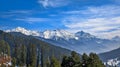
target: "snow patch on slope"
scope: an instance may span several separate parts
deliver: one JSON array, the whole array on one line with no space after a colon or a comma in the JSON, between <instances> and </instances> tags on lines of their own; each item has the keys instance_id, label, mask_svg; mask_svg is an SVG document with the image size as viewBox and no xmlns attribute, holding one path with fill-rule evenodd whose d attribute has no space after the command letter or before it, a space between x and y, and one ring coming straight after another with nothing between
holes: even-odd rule
<instances>
[{"instance_id":1,"label":"snow patch on slope","mask_svg":"<svg viewBox=\"0 0 120 67\"><path fill-rule=\"evenodd\" d=\"M115 66L119 66L120 62L120 59L119 61L116 57L115 59L111 59L104 63L106 66L115 67Z\"/></svg>"}]
</instances>

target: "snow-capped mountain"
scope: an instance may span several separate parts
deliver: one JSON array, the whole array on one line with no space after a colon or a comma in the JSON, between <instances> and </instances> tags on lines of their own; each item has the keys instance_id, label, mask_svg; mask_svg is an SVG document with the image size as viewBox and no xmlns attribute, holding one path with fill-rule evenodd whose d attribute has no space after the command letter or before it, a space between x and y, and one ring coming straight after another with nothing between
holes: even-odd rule
<instances>
[{"instance_id":1,"label":"snow-capped mountain","mask_svg":"<svg viewBox=\"0 0 120 67\"><path fill-rule=\"evenodd\" d=\"M24 28L20 27L18 27L16 28L11 30L7 30L4 32L19 32L26 35L39 36L40 36L40 33L38 31L34 31L28 30Z\"/></svg>"},{"instance_id":2,"label":"snow-capped mountain","mask_svg":"<svg viewBox=\"0 0 120 67\"><path fill-rule=\"evenodd\" d=\"M84 53L84 52L88 53L93 52L100 53L105 52L118 48L120 45L120 41L109 40L107 39L102 39L98 38L93 35L90 34L83 31L78 32L74 34L70 34L70 33L63 30L62 31L60 30L56 30L52 31L47 31L43 32L44 36L43 37L45 39L41 39L52 44L65 48L76 51L80 53ZM47 34L47 39L45 36ZM44 34L45 32L46 34Z\"/></svg>"},{"instance_id":3,"label":"snow-capped mountain","mask_svg":"<svg viewBox=\"0 0 120 67\"><path fill-rule=\"evenodd\" d=\"M83 32L85 31L81 31L76 33L75 32L75 36L79 38L94 38L96 37L88 33Z\"/></svg>"},{"instance_id":4,"label":"snow-capped mountain","mask_svg":"<svg viewBox=\"0 0 120 67\"><path fill-rule=\"evenodd\" d=\"M75 35L64 30L56 29L58 30L47 30L43 32L34 31L25 29L26 28L18 27L17 28L10 30L6 30L6 32L19 32L26 35L38 36L46 39L52 39L56 40L60 38L63 38L67 40L72 39L78 39Z\"/></svg>"},{"instance_id":5,"label":"snow-capped mountain","mask_svg":"<svg viewBox=\"0 0 120 67\"><path fill-rule=\"evenodd\" d=\"M43 32L43 36L42 37L46 39L53 39L57 40L59 38L63 38L67 40L72 39L77 39L77 37L75 35L64 30L58 30L60 29L56 30L47 30Z\"/></svg>"},{"instance_id":6,"label":"snow-capped mountain","mask_svg":"<svg viewBox=\"0 0 120 67\"><path fill-rule=\"evenodd\" d=\"M78 32L74 34L67 31L58 29L56 30L48 30L41 32L29 30L25 29L26 28L17 27L17 28L10 30L5 31L8 32L21 32L22 34L36 36L34 37L44 41L60 47L66 48L72 50L76 51L80 53L84 53L84 52L88 53L93 52L98 53L105 52L115 49L120 46L120 41L113 40L103 39L98 38L93 35L90 34L83 31Z\"/></svg>"}]
</instances>

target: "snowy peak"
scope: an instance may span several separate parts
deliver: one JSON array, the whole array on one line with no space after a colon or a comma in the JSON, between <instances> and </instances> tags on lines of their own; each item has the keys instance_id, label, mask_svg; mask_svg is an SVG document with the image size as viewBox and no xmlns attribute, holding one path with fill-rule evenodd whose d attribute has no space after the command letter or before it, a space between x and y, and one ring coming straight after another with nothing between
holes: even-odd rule
<instances>
[{"instance_id":1,"label":"snowy peak","mask_svg":"<svg viewBox=\"0 0 120 67\"><path fill-rule=\"evenodd\" d=\"M34 31L25 29L26 28L18 27L17 28L10 30L6 30L6 32L21 32L22 34L36 36L41 37L46 39L50 39L57 40L60 38L61 40L61 38L67 40L73 39L77 40L81 38L92 38L96 37L92 35L83 31L78 32L74 34L64 30L59 29L55 30L47 30L43 32Z\"/></svg>"},{"instance_id":2,"label":"snowy peak","mask_svg":"<svg viewBox=\"0 0 120 67\"><path fill-rule=\"evenodd\" d=\"M40 33L36 31L27 30L27 29L21 27L17 27L17 28L10 30L6 30L6 32L19 32L26 35L39 36L40 36Z\"/></svg>"},{"instance_id":3,"label":"snowy peak","mask_svg":"<svg viewBox=\"0 0 120 67\"><path fill-rule=\"evenodd\" d=\"M58 30L60 29L56 30L47 30L43 32L43 37L47 39L51 39L56 38L54 39L63 38L67 40L68 40L72 38L73 39L77 39L74 34L72 34L64 30Z\"/></svg>"},{"instance_id":4,"label":"snowy peak","mask_svg":"<svg viewBox=\"0 0 120 67\"><path fill-rule=\"evenodd\" d=\"M34 31L25 29L26 28L18 27L16 28L11 30L7 30L4 32L19 32L26 35L29 35L41 37L47 39L52 39L56 40L60 38L67 40L72 39L78 39L75 35L64 30L56 29L58 30L47 30L43 32Z\"/></svg>"},{"instance_id":5,"label":"snowy peak","mask_svg":"<svg viewBox=\"0 0 120 67\"><path fill-rule=\"evenodd\" d=\"M75 37L76 36L80 38L92 38L96 37L92 35L83 31L78 31L80 32L75 33Z\"/></svg>"}]
</instances>

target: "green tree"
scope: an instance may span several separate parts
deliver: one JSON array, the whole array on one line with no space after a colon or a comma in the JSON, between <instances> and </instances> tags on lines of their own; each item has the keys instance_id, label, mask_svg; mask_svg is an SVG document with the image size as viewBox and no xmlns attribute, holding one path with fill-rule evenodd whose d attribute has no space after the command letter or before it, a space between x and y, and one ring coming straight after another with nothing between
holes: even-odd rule
<instances>
[{"instance_id":1,"label":"green tree","mask_svg":"<svg viewBox=\"0 0 120 67\"><path fill-rule=\"evenodd\" d=\"M90 53L89 58L89 63L88 67L105 67L101 60L99 59L98 55L94 53Z\"/></svg>"},{"instance_id":2,"label":"green tree","mask_svg":"<svg viewBox=\"0 0 120 67\"><path fill-rule=\"evenodd\" d=\"M43 47L42 45L41 49L40 53L41 51L41 67L44 67L44 62L43 55L44 54L43 50L44 52Z\"/></svg>"},{"instance_id":3,"label":"green tree","mask_svg":"<svg viewBox=\"0 0 120 67\"><path fill-rule=\"evenodd\" d=\"M72 57L75 63L75 64L80 63L80 56L78 55L79 54L74 51L71 52L71 57Z\"/></svg>"},{"instance_id":4,"label":"green tree","mask_svg":"<svg viewBox=\"0 0 120 67\"><path fill-rule=\"evenodd\" d=\"M73 67L80 67L81 63L79 54L74 51L72 51L71 54L72 60L73 58L73 63L74 63Z\"/></svg>"},{"instance_id":5,"label":"green tree","mask_svg":"<svg viewBox=\"0 0 120 67\"><path fill-rule=\"evenodd\" d=\"M9 57L10 55L10 47L8 43L3 40L0 40L0 54L4 54L2 55L7 54Z\"/></svg>"},{"instance_id":6,"label":"green tree","mask_svg":"<svg viewBox=\"0 0 120 67\"><path fill-rule=\"evenodd\" d=\"M61 67L67 67L68 63L68 57L67 56L63 56L62 63L61 62Z\"/></svg>"},{"instance_id":7,"label":"green tree","mask_svg":"<svg viewBox=\"0 0 120 67\"><path fill-rule=\"evenodd\" d=\"M6 53L9 57L10 55L10 46L6 43L7 44L6 46L6 50L7 52Z\"/></svg>"},{"instance_id":8,"label":"green tree","mask_svg":"<svg viewBox=\"0 0 120 67\"><path fill-rule=\"evenodd\" d=\"M36 49L36 45L32 44L30 44L29 47L29 55L28 53L29 57L29 61L28 59L29 62L29 65L32 67L36 67L37 57Z\"/></svg>"},{"instance_id":9,"label":"green tree","mask_svg":"<svg viewBox=\"0 0 120 67\"><path fill-rule=\"evenodd\" d=\"M52 57L51 62L51 67L61 67L60 64L60 62L54 57Z\"/></svg>"},{"instance_id":10,"label":"green tree","mask_svg":"<svg viewBox=\"0 0 120 67\"><path fill-rule=\"evenodd\" d=\"M15 44L15 46L13 50L13 56L16 60L16 65L20 65L21 63L21 47L17 44Z\"/></svg>"},{"instance_id":11,"label":"green tree","mask_svg":"<svg viewBox=\"0 0 120 67\"><path fill-rule=\"evenodd\" d=\"M20 63L21 61L20 65L24 66L26 63L26 52L27 54L26 50L27 52L26 47L25 45L21 45L21 52L20 56L21 54L20 59Z\"/></svg>"},{"instance_id":12,"label":"green tree","mask_svg":"<svg viewBox=\"0 0 120 67\"><path fill-rule=\"evenodd\" d=\"M48 59L46 61L46 67L50 67L50 60L48 56Z\"/></svg>"},{"instance_id":13,"label":"green tree","mask_svg":"<svg viewBox=\"0 0 120 67\"><path fill-rule=\"evenodd\" d=\"M83 67L87 67L88 65L89 56L85 53L82 55L82 65Z\"/></svg>"},{"instance_id":14,"label":"green tree","mask_svg":"<svg viewBox=\"0 0 120 67\"><path fill-rule=\"evenodd\" d=\"M11 59L13 60L11 61L12 63L12 67L15 67L16 63L16 58L15 57Z\"/></svg>"},{"instance_id":15,"label":"green tree","mask_svg":"<svg viewBox=\"0 0 120 67\"><path fill-rule=\"evenodd\" d=\"M41 49L37 48L37 62L36 67L40 67L40 50Z\"/></svg>"},{"instance_id":16,"label":"green tree","mask_svg":"<svg viewBox=\"0 0 120 67\"><path fill-rule=\"evenodd\" d=\"M105 67L101 60L99 59L98 55L94 53L90 53L89 56L85 53L83 54L81 58L80 57L78 53L77 55L77 53L73 51L71 54L71 56L64 56L62 60L61 67ZM80 59L81 59L81 60L80 61Z\"/></svg>"},{"instance_id":17,"label":"green tree","mask_svg":"<svg viewBox=\"0 0 120 67\"><path fill-rule=\"evenodd\" d=\"M80 56L74 51L72 51L71 54L71 56L67 57L68 56L64 56L61 64L62 67L80 67L81 63L80 60Z\"/></svg>"}]
</instances>

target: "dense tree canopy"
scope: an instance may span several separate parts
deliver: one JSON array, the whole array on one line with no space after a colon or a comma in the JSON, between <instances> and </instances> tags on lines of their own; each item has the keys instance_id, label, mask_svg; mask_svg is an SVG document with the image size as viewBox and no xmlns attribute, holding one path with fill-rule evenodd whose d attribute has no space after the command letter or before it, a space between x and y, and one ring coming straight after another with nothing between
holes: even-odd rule
<instances>
[{"instance_id":1,"label":"dense tree canopy","mask_svg":"<svg viewBox=\"0 0 120 67\"><path fill-rule=\"evenodd\" d=\"M71 56L67 57L69 56L64 56L61 64L61 67L105 67L102 62L97 55L98 54L92 53L90 53L89 57L88 55L84 53L81 58L80 60L80 57L77 53L73 51L71 54Z\"/></svg>"},{"instance_id":2,"label":"dense tree canopy","mask_svg":"<svg viewBox=\"0 0 120 67\"><path fill-rule=\"evenodd\" d=\"M10 47L8 43L3 40L0 40L0 55L4 55L5 54L9 56L10 56Z\"/></svg>"}]
</instances>

